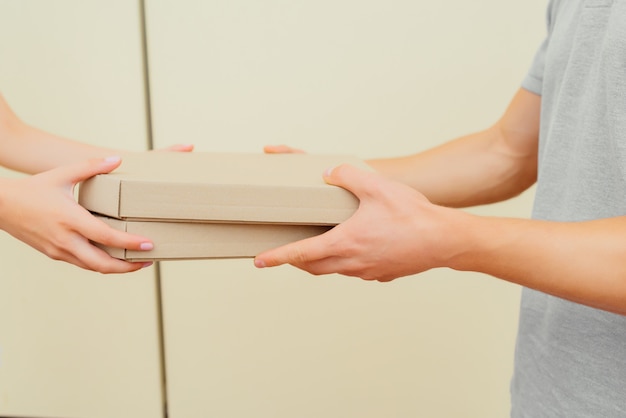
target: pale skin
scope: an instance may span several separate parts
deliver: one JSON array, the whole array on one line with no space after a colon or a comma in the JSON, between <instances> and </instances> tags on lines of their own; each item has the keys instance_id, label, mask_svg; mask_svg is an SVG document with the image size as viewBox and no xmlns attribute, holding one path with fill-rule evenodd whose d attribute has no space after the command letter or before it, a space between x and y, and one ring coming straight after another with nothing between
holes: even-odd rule
<instances>
[{"instance_id":1,"label":"pale skin","mask_svg":"<svg viewBox=\"0 0 626 418\"><path fill-rule=\"evenodd\" d=\"M124 273L138 270L151 264L130 262L113 258L92 243L100 243L108 246L136 250L150 250L154 246L148 238L134 235L112 229L94 217L77 203L74 197L74 188L80 182L95 175L110 172L120 165L124 151L90 145L63 138L28 125L15 114L0 93L0 165L32 176L17 178L0 178L0 229L10 234L53 259L67 262L82 268L103 273ZM193 149L193 145L175 145L164 150L185 152Z\"/></svg>"},{"instance_id":2,"label":"pale skin","mask_svg":"<svg viewBox=\"0 0 626 418\"><path fill-rule=\"evenodd\" d=\"M324 173L325 182L352 191L360 200L360 206L352 217L325 234L264 252L255 258L257 268L291 264L315 275L338 273L368 280L389 281L438 267L480 272L575 302L626 316L626 216L583 222L557 222L480 216L469 214L456 208L501 201L519 194L536 182L539 122L541 97L520 88L501 118L490 129L460 138L428 151L407 157L368 161L377 172L366 172L347 165L339 166ZM284 146L269 146L265 152L294 152L291 148Z\"/></svg>"}]
</instances>

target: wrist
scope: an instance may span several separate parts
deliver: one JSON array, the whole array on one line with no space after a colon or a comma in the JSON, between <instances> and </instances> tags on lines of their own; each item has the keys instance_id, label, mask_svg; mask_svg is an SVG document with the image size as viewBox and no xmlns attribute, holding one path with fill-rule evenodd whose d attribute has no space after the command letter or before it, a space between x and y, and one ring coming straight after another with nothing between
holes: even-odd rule
<instances>
[{"instance_id":1,"label":"wrist","mask_svg":"<svg viewBox=\"0 0 626 418\"><path fill-rule=\"evenodd\" d=\"M499 227L497 221L493 218L470 214L456 209L457 214L454 222L450 223L451 231L451 248L449 252L446 266L455 270L462 271L469 271L484 272L485 268L485 261L495 257L496 247L497 249L499 235L497 231Z\"/></svg>"},{"instance_id":2,"label":"wrist","mask_svg":"<svg viewBox=\"0 0 626 418\"><path fill-rule=\"evenodd\" d=\"M0 178L0 230L6 231L6 224L8 216L9 205L10 205L8 194L9 193L10 179L4 178Z\"/></svg>"}]
</instances>

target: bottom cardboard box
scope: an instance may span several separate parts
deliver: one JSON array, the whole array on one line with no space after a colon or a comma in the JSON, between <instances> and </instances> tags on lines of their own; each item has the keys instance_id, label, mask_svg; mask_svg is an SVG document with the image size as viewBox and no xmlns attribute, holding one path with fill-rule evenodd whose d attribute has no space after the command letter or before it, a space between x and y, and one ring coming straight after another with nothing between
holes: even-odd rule
<instances>
[{"instance_id":1,"label":"bottom cardboard box","mask_svg":"<svg viewBox=\"0 0 626 418\"><path fill-rule=\"evenodd\" d=\"M211 223L191 222L143 221L120 220L96 215L100 219L115 229L147 237L154 243L154 249L150 251L135 251L101 246L107 253L116 258L132 261L146 261L225 258L240 258L253 257L263 251L292 242L321 234L329 230L331 226L307 225Z\"/></svg>"}]
</instances>

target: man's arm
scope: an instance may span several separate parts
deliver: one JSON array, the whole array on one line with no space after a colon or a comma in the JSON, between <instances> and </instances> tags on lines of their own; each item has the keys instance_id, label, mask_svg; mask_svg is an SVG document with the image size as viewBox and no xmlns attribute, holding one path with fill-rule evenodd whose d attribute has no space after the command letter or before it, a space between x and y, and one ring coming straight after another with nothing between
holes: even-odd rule
<instances>
[{"instance_id":1,"label":"man's arm","mask_svg":"<svg viewBox=\"0 0 626 418\"><path fill-rule=\"evenodd\" d=\"M433 203L450 207L466 207L497 202L516 196L535 183L537 175L537 158L541 97L521 88L515 95L502 117L491 128L459 138L423 152L404 157L373 159L366 162L381 174L390 179L404 183L421 192ZM304 153L305 151L285 145L269 145L264 148L265 153Z\"/></svg>"},{"instance_id":2,"label":"man's arm","mask_svg":"<svg viewBox=\"0 0 626 418\"><path fill-rule=\"evenodd\" d=\"M453 207L465 207L501 201L520 194L536 181L539 122L541 97L520 88L503 115L492 127L483 131L462 137L421 153L401 158L377 159L368 161L377 171L386 177L406 184L421 192L433 203Z\"/></svg>"},{"instance_id":3,"label":"man's arm","mask_svg":"<svg viewBox=\"0 0 626 418\"><path fill-rule=\"evenodd\" d=\"M480 272L582 304L620 314L626 314L626 217L580 222L557 222L477 216L445 206L463 206L501 200L519 193L535 181L540 98L521 89L498 123L484 132L462 138L427 152L403 159L373 160L372 165L382 173L362 171L350 166L339 166L324 174L326 182L351 190L359 199L361 205L352 217L323 235L294 243L259 254L255 259L256 267L268 267L288 263L314 274L338 273L370 280L387 281L439 267Z\"/></svg>"},{"instance_id":4,"label":"man's arm","mask_svg":"<svg viewBox=\"0 0 626 418\"><path fill-rule=\"evenodd\" d=\"M518 284L575 302L626 316L626 238L626 216L582 222L551 222L535 220L475 217L463 225L467 228L462 232L465 250L450 260L449 266L458 270L482 272Z\"/></svg>"},{"instance_id":5,"label":"man's arm","mask_svg":"<svg viewBox=\"0 0 626 418\"><path fill-rule=\"evenodd\" d=\"M625 315L626 313L626 217L572 223L476 216L457 209L434 205L417 191L403 184L386 179L378 174L343 165L325 174L326 182L351 190L360 200L360 207L351 218L324 234L259 254L255 259L256 267L270 267L288 263L314 274L338 273L370 280L387 281L439 267L480 272L582 304Z\"/></svg>"}]
</instances>

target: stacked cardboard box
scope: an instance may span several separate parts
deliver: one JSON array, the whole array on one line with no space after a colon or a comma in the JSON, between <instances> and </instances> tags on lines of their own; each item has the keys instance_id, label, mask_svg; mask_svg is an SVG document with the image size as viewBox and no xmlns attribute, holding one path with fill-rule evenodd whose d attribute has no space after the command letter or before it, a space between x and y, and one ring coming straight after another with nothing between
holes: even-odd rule
<instances>
[{"instance_id":1,"label":"stacked cardboard box","mask_svg":"<svg viewBox=\"0 0 626 418\"><path fill-rule=\"evenodd\" d=\"M264 250L323 233L350 217L358 207L358 201L354 195L344 189L326 184L321 176L325 169L347 162L367 170L367 165L354 157L299 154L252 154L147 152L125 155L121 167L111 173L96 176L82 183L79 188L79 203L114 228L145 236L155 243L154 249L146 252L102 247L113 257L134 261L217 258L252 257Z\"/></svg>"}]
</instances>

